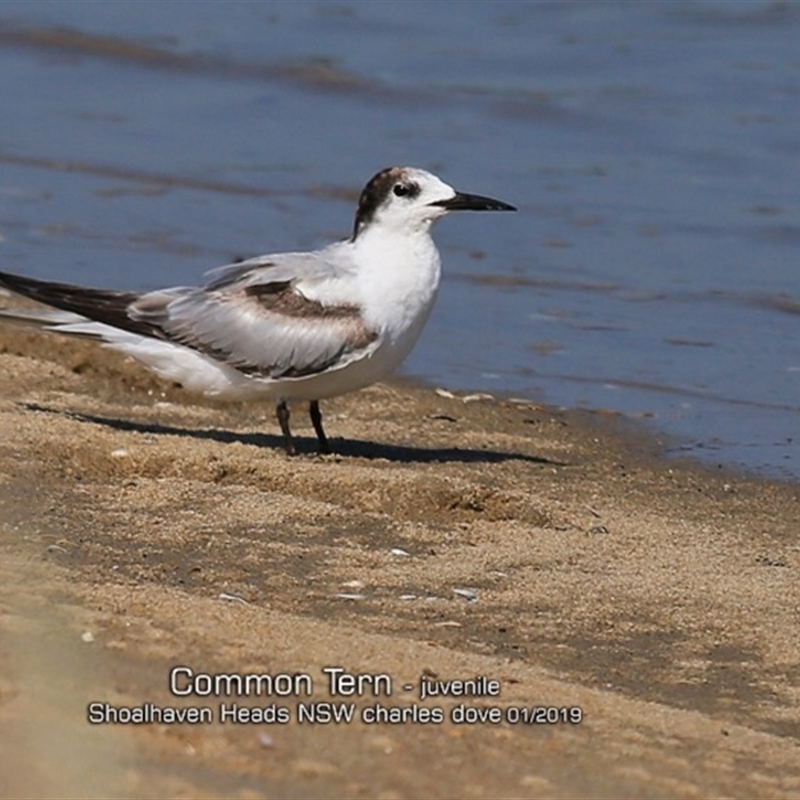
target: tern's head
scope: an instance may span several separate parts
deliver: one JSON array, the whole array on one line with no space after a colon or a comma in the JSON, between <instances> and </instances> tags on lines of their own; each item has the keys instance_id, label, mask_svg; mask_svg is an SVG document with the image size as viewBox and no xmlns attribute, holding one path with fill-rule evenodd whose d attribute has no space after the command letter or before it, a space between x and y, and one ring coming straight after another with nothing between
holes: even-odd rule
<instances>
[{"instance_id":1,"label":"tern's head","mask_svg":"<svg viewBox=\"0 0 800 800\"><path fill-rule=\"evenodd\" d=\"M436 220L450 211L459 210L517 210L509 204L483 196L459 193L434 175L424 170L411 167L391 167L376 174L367 184L361 194L356 215L353 237L354 241L365 228L378 225L382 228L410 232L429 229Z\"/></svg>"}]
</instances>

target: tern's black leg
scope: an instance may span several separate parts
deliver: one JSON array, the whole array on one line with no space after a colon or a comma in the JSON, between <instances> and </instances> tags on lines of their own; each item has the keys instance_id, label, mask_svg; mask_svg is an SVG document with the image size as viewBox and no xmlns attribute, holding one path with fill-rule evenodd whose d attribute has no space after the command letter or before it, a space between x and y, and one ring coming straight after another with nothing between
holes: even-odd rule
<instances>
[{"instance_id":1,"label":"tern's black leg","mask_svg":"<svg viewBox=\"0 0 800 800\"><path fill-rule=\"evenodd\" d=\"M319 441L319 452L323 454L328 454L331 452L329 444L322 425L322 416L319 407L319 402L316 400L311 400L309 406L309 411L311 420L315 431Z\"/></svg>"},{"instance_id":2,"label":"tern's black leg","mask_svg":"<svg viewBox=\"0 0 800 800\"><path fill-rule=\"evenodd\" d=\"M290 429L289 423L290 413L286 401L281 401L277 406L276 413L285 441L285 448L288 455L295 455L296 451Z\"/></svg>"}]
</instances>

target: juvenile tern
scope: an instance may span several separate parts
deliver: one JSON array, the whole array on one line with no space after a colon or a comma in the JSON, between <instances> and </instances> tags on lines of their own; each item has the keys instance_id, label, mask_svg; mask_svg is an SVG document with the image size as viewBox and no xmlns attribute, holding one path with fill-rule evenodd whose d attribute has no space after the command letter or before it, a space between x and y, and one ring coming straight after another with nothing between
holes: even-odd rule
<instances>
[{"instance_id":1,"label":"juvenile tern","mask_svg":"<svg viewBox=\"0 0 800 800\"><path fill-rule=\"evenodd\" d=\"M237 399L269 398L277 403L276 411L288 455L296 454L289 423L289 402L306 400L322 454L330 452L318 400L360 389L386 377L404 360L416 342L430 314L440 282L440 255L430 235L434 222L452 210L515 211L508 203L478 195L459 193L430 172L412 167L391 167L376 174L365 186L359 199L352 236L317 251L268 254L211 270L203 287L176 287L144 293L104 290L38 280L0 271L0 286L51 307L39 310L0 308L0 316L63 334L96 339L104 346L134 357L162 378L182 384L185 389L213 397Z\"/></svg>"}]
</instances>

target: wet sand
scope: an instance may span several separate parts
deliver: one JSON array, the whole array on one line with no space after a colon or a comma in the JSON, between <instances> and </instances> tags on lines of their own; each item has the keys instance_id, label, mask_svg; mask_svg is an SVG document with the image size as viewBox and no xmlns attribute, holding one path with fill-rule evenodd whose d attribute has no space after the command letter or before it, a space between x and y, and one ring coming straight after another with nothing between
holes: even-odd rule
<instances>
[{"instance_id":1,"label":"wet sand","mask_svg":"<svg viewBox=\"0 0 800 800\"><path fill-rule=\"evenodd\" d=\"M285 456L270 406L209 404L155 380L134 363L98 348L9 327L0 331L0 795L23 797L800 797L800 640L797 634L800 608L800 492L797 487L661 459L655 443L613 419L513 402L448 396L398 384L378 386L322 405L335 456L319 457L304 409L292 416L302 456ZM309 676L314 696L178 697L169 691L169 671L179 664L203 674ZM88 724L86 707L93 702L118 707L211 708L213 724ZM298 704L355 703L350 724L299 722ZM287 712L286 723L219 723L220 705ZM443 692L480 675L485 696L419 698L420 681ZM364 676L361 695L331 695L327 666ZM417 717L403 724L362 722L377 705ZM535 707L581 722L523 722ZM449 715L461 704L485 721L456 724ZM444 721L420 721L438 709ZM485 693L498 681L500 696Z\"/></svg>"}]
</instances>

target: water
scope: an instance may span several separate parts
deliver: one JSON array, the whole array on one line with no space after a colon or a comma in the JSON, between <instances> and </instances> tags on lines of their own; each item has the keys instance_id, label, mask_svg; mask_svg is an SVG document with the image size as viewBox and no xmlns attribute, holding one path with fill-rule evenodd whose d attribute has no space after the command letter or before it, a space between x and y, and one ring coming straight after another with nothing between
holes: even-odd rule
<instances>
[{"instance_id":1,"label":"water","mask_svg":"<svg viewBox=\"0 0 800 800\"><path fill-rule=\"evenodd\" d=\"M499 197L520 207L518 215L466 214L450 217L436 229L446 273L435 315L403 370L437 384L527 397L553 404L619 410L675 437L674 450L772 475L800 476L800 293L797 276L800 235L800 5L788 2L494 3L471 2L165 3L0 2L0 265L5 269L57 280L139 289L197 281L201 272L240 255L315 247L349 234L356 192L376 170L394 163L429 167L460 189Z\"/></svg>"}]
</instances>

